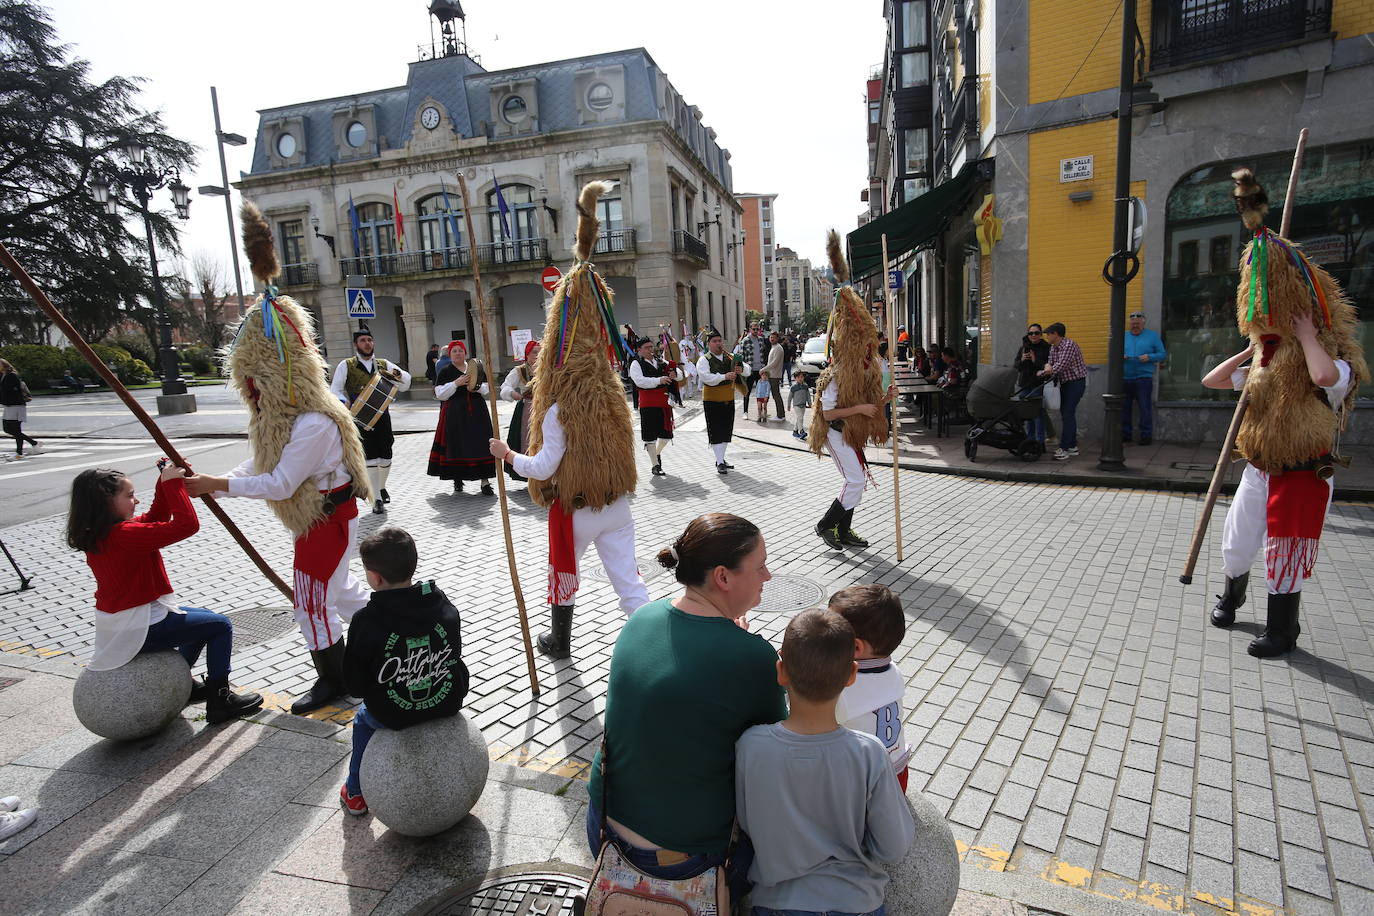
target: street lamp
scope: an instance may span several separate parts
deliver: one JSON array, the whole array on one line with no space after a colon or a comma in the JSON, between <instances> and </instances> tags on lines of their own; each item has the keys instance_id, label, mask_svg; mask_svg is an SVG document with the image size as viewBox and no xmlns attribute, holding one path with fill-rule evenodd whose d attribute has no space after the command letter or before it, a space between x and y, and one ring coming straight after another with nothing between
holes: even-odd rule
<instances>
[{"instance_id":1,"label":"street lamp","mask_svg":"<svg viewBox=\"0 0 1374 916\"><path fill-rule=\"evenodd\" d=\"M185 220L189 216L190 190L180 179L179 169L175 166L160 168L147 161L147 147L135 140L127 143L122 151L129 164L122 165L112 160L99 163L90 183L90 196L111 215L117 214L122 190L131 192L144 224L160 332L159 361L162 381L161 394L157 399L158 414L177 414L195 412L195 396L189 393L179 373L177 351L173 345L165 292L160 275L149 206L153 192L165 187L170 191L178 217Z\"/></svg>"},{"instance_id":2,"label":"street lamp","mask_svg":"<svg viewBox=\"0 0 1374 916\"><path fill-rule=\"evenodd\" d=\"M538 192L540 197L543 208L549 215L551 220L553 232L555 236L558 234L558 211L554 208L548 205L548 190L546 186L541 185Z\"/></svg>"},{"instance_id":3,"label":"street lamp","mask_svg":"<svg viewBox=\"0 0 1374 916\"><path fill-rule=\"evenodd\" d=\"M741 229L739 238L738 239L727 244L727 251L732 251L745 243L747 236L746 230Z\"/></svg>"},{"instance_id":4,"label":"street lamp","mask_svg":"<svg viewBox=\"0 0 1374 916\"><path fill-rule=\"evenodd\" d=\"M717 203L714 208L714 219L707 221L697 223L697 234L699 237L707 226L720 224L722 213L722 207L720 203Z\"/></svg>"},{"instance_id":5,"label":"street lamp","mask_svg":"<svg viewBox=\"0 0 1374 916\"><path fill-rule=\"evenodd\" d=\"M237 297L237 310L242 313L244 306L244 298L238 254L238 241L234 226L230 187L227 174L227 167L224 149L225 145L240 146L247 144L246 138L239 134L222 131L216 89L212 85L211 92L215 128L223 185L202 185L197 190L199 194L211 196L220 196L224 197Z\"/></svg>"},{"instance_id":6,"label":"street lamp","mask_svg":"<svg viewBox=\"0 0 1374 916\"><path fill-rule=\"evenodd\" d=\"M318 216L312 216L311 222L315 237L325 242L331 251L331 256L337 260L335 236L321 233L319 229L320 224L320 220Z\"/></svg>"}]
</instances>

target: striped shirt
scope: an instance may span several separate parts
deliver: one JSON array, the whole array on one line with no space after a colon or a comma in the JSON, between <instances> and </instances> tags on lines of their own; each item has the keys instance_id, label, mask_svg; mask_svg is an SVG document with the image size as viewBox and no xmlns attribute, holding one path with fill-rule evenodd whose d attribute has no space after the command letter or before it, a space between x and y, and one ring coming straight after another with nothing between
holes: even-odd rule
<instances>
[{"instance_id":1,"label":"striped shirt","mask_svg":"<svg viewBox=\"0 0 1374 916\"><path fill-rule=\"evenodd\" d=\"M1059 341L1051 346L1048 364L1058 382L1067 382L1087 377L1087 368L1080 348L1073 340L1063 336Z\"/></svg>"}]
</instances>

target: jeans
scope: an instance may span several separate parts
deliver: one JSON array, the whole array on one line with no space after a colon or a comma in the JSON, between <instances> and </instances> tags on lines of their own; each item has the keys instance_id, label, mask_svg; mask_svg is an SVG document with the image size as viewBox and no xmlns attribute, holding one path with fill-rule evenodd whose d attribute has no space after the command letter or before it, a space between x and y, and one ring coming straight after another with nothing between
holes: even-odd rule
<instances>
[{"instance_id":1,"label":"jeans","mask_svg":"<svg viewBox=\"0 0 1374 916\"><path fill-rule=\"evenodd\" d=\"M360 703L355 712L353 720L353 748L349 764L346 785L350 795L361 795L360 780L360 769L364 752L375 731L386 727L369 715L364 703Z\"/></svg>"},{"instance_id":2,"label":"jeans","mask_svg":"<svg viewBox=\"0 0 1374 916\"><path fill-rule=\"evenodd\" d=\"M1086 377L1060 383L1061 395L1061 415L1063 422L1063 428L1060 440L1060 446L1065 450L1077 447L1077 428L1076 409L1086 390Z\"/></svg>"},{"instance_id":3,"label":"jeans","mask_svg":"<svg viewBox=\"0 0 1374 916\"><path fill-rule=\"evenodd\" d=\"M207 674L210 679L227 679L229 675L232 640L232 622L225 616L205 609L182 607L183 614L169 612L163 620L149 626L141 652L148 652L176 648L191 667L195 665L203 649L207 652Z\"/></svg>"},{"instance_id":4,"label":"jeans","mask_svg":"<svg viewBox=\"0 0 1374 916\"><path fill-rule=\"evenodd\" d=\"M782 910L758 906L751 906L751 916L886 916L885 903L875 910L862 914L834 910L820 911L788 909Z\"/></svg>"},{"instance_id":5,"label":"jeans","mask_svg":"<svg viewBox=\"0 0 1374 916\"><path fill-rule=\"evenodd\" d=\"M752 887L748 879L748 872L754 857L754 850L750 838L743 831L739 831L733 854L728 862L722 854L695 854L679 863L661 866L657 862L656 851L636 847L623 840L608 821L606 827L608 838L614 841L628 862L647 874L669 880L678 880L693 877L709 868L724 864L732 905L737 905ZM593 857L598 856L601 848L601 816L597 804L589 803L585 822L588 845Z\"/></svg>"},{"instance_id":6,"label":"jeans","mask_svg":"<svg viewBox=\"0 0 1374 916\"><path fill-rule=\"evenodd\" d=\"M1125 397L1122 407L1122 440L1129 440L1132 435L1132 419L1133 407L1138 408L1139 413L1138 430L1142 438L1152 437L1152 413L1153 377L1123 379L1123 388Z\"/></svg>"}]
</instances>

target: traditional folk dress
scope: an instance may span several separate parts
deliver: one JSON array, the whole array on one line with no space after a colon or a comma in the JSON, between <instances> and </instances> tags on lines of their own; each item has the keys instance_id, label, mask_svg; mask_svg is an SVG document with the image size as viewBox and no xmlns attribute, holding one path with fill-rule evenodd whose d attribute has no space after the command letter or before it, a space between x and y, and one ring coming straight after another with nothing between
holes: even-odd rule
<instances>
[{"instance_id":1,"label":"traditional folk dress","mask_svg":"<svg viewBox=\"0 0 1374 916\"><path fill-rule=\"evenodd\" d=\"M638 391L638 404L641 429L641 440L653 466L655 475L662 475L661 453L674 438L674 422L673 409L669 402L669 392L680 375L674 364L658 358L643 359L637 358L630 363L629 374ZM665 378L674 379L673 385L665 385L661 382Z\"/></svg>"},{"instance_id":2,"label":"traditional folk dress","mask_svg":"<svg viewBox=\"0 0 1374 916\"><path fill-rule=\"evenodd\" d=\"M627 617L650 600L638 568L635 553L634 523L626 496L622 494L603 508L574 507L580 501L576 494L560 494L549 507L548 526L549 544L548 599L551 606L570 608L579 588L579 562L588 545L594 543L606 573L619 599L619 606ZM518 453L511 454L511 462L522 477L545 481L554 479L566 452L566 437L559 415L559 406L555 402L547 410L540 427L543 441L538 453L532 456Z\"/></svg>"},{"instance_id":3,"label":"traditional folk dress","mask_svg":"<svg viewBox=\"0 0 1374 916\"><path fill-rule=\"evenodd\" d=\"M529 412L527 408L533 377L533 372L527 362L512 369L504 379L500 392L501 398L516 404L509 422L506 441L511 449L523 453L526 449L528 438ZM511 465L507 465L506 470L509 476L516 480L526 480Z\"/></svg>"},{"instance_id":4,"label":"traditional folk dress","mask_svg":"<svg viewBox=\"0 0 1374 916\"><path fill-rule=\"evenodd\" d=\"M377 356L366 358L356 354L351 358L342 361L336 366L331 383L331 391L349 408L378 373L399 373L398 391L408 391L412 381L410 373ZM358 429L375 498L382 502L392 460L395 437L388 407L369 430L358 424Z\"/></svg>"},{"instance_id":5,"label":"traditional folk dress","mask_svg":"<svg viewBox=\"0 0 1374 916\"><path fill-rule=\"evenodd\" d=\"M428 475L445 480L488 480L496 474L495 461L488 448L492 428L487 399L489 388L485 368L474 360L469 360L461 370L451 362L437 365L435 395L442 403L427 470ZM477 372L477 385L473 388L458 385L455 380L475 367Z\"/></svg>"},{"instance_id":6,"label":"traditional folk dress","mask_svg":"<svg viewBox=\"0 0 1374 916\"><path fill-rule=\"evenodd\" d=\"M826 437L826 444L842 478L841 488L836 499L844 510L851 512L859 505L870 478L863 450L854 448L845 439L843 431L845 420L829 421ZM825 386L820 398L822 411L838 410L839 387L837 381L832 380Z\"/></svg>"},{"instance_id":7,"label":"traditional folk dress","mask_svg":"<svg viewBox=\"0 0 1374 916\"><path fill-rule=\"evenodd\" d=\"M702 385L703 411L706 423L708 440L714 454L718 472L725 474L729 467L726 461L726 449L732 438L734 420L733 407L736 383L724 378L726 374L739 368L736 360L729 353L722 353L718 356L708 352L700 357L697 363L697 374Z\"/></svg>"}]
</instances>

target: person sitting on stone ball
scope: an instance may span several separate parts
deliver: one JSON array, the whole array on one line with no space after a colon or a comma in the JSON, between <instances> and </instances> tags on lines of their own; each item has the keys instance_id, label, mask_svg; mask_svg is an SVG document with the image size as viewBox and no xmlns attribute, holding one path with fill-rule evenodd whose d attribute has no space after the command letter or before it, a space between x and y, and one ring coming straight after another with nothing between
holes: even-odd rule
<instances>
[{"instance_id":1,"label":"person sitting on stone ball","mask_svg":"<svg viewBox=\"0 0 1374 916\"><path fill-rule=\"evenodd\" d=\"M70 548L83 551L96 580L96 627L94 652L87 666L90 671L108 671L122 667L140 653L175 648L193 667L204 649L207 656L207 678L194 681L189 703L205 702L209 724L218 724L259 710L263 701L259 693L237 694L229 687L232 625L227 617L204 609L178 606L159 550L194 535L199 529L198 517L185 488L185 470L163 461L151 508L145 515L133 516L139 501L132 481L119 470L89 469L78 474L73 483L66 535Z\"/></svg>"},{"instance_id":2,"label":"person sitting on stone ball","mask_svg":"<svg viewBox=\"0 0 1374 916\"><path fill-rule=\"evenodd\" d=\"M460 614L432 581L412 583L418 560L416 544L408 533L397 527L385 527L365 538L358 549L372 595L367 605L353 616L349 627L344 660L344 677L349 693L362 699L353 718L353 749L346 781L340 792L341 803L351 815L363 815L369 810L361 787L360 770L365 749L377 729L404 729L427 721L458 714L469 687L469 673L461 658Z\"/></svg>"}]
</instances>

